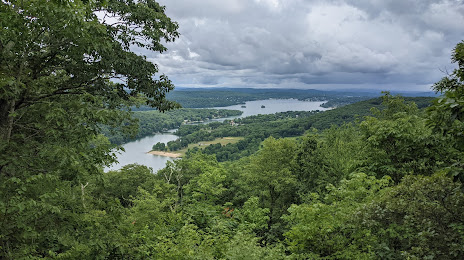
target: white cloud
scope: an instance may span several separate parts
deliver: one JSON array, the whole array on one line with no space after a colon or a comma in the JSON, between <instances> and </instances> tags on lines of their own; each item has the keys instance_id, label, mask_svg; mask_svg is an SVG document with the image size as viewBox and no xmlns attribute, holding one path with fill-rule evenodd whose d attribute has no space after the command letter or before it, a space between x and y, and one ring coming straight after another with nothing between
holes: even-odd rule
<instances>
[{"instance_id":1,"label":"white cloud","mask_svg":"<svg viewBox=\"0 0 464 260\"><path fill-rule=\"evenodd\" d=\"M265 5L265 6L273 11L278 11L281 5L279 0L255 0L256 3Z\"/></svg>"},{"instance_id":2,"label":"white cloud","mask_svg":"<svg viewBox=\"0 0 464 260\"><path fill-rule=\"evenodd\" d=\"M382 88L398 86L402 88L406 85L420 87L429 86L444 76L440 69L450 69L450 53L455 44L463 40L462 27L464 23L464 5L462 1L446 0L437 1L425 0L334 0L330 1L314 0L230 0L226 1L208 0L187 1L173 0L162 0L161 3L167 6L167 14L180 23L181 38L166 45L170 50L162 55L143 52L152 61L158 64L161 72L167 74L178 86L212 86L293 87L318 88L324 87L371 86Z\"/></svg>"}]
</instances>

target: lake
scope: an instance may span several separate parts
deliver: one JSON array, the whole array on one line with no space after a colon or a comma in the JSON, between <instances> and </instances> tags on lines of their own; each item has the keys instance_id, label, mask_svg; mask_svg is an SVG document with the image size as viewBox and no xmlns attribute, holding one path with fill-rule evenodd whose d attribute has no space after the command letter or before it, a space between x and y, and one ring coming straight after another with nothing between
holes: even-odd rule
<instances>
[{"instance_id":1,"label":"lake","mask_svg":"<svg viewBox=\"0 0 464 260\"><path fill-rule=\"evenodd\" d=\"M214 107L217 109L222 109L239 110L244 112L240 117L246 117L261 114L272 114L280 112L295 111L299 111L328 110L325 108L319 106L326 101L302 101L295 99L268 99L270 100L265 100L249 101L244 104L230 106L224 107ZM233 119L238 117L230 117ZM220 121L221 119L215 120Z\"/></svg>"},{"instance_id":2,"label":"lake","mask_svg":"<svg viewBox=\"0 0 464 260\"><path fill-rule=\"evenodd\" d=\"M239 110L243 112L241 116L234 116L230 117L213 119L202 123L205 124L215 121L223 122L225 120L231 120L235 118L241 118L255 115L264 114L272 114L280 112L295 111L310 111L317 110L324 111L328 109L319 106L326 101L302 101L295 99L269 99L267 100L248 101L244 104L235 105L223 107L213 107L216 109L220 109Z\"/></svg>"},{"instance_id":3,"label":"lake","mask_svg":"<svg viewBox=\"0 0 464 260\"><path fill-rule=\"evenodd\" d=\"M148 136L132 142L127 143L123 145L125 152L121 152L117 157L118 163L104 169L106 171L119 169L128 164L137 163L141 165L145 165L152 168L154 172L164 168L167 161L172 161L172 158L162 156L147 154L151 149L153 145L159 142L166 143L177 139L177 136L172 133L176 131L175 129L169 131L169 133L162 133L151 136ZM271 114L279 112L294 111L299 111L328 110L319 106L325 102L317 101L302 101L294 99L270 99L268 100L249 101L244 104L224 107L214 107L217 109L224 109L239 110L243 111L243 115L226 118L214 119L203 123L209 123L215 121L221 121L261 114Z\"/></svg>"},{"instance_id":4,"label":"lake","mask_svg":"<svg viewBox=\"0 0 464 260\"><path fill-rule=\"evenodd\" d=\"M105 168L104 171L115 170L119 169L128 164L132 164L137 163L141 165L145 165L152 168L155 172L165 167L166 162L172 160L171 158L157 155L147 154L147 152L151 150L152 146L157 143L160 142L166 143L175 140L179 137L173 134L177 129L169 130L170 133L160 133L152 136L148 136L122 145L126 152L121 152L117 155L117 159L118 163Z\"/></svg>"}]
</instances>

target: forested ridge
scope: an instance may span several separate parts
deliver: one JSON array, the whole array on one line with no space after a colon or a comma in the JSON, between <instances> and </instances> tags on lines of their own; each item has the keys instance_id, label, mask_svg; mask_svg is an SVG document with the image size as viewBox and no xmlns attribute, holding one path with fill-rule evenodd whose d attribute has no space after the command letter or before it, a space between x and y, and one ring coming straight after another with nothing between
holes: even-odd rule
<instances>
[{"instance_id":1,"label":"forested ridge","mask_svg":"<svg viewBox=\"0 0 464 260\"><path fill-rule=\"evenodd\" d=\"M258 146L256 152L219 162L215 155L192 152L155 173L145 166L129 165L117 171L103 172L103 167L114 161L113 146L102 133L106 125L133 136L137 124L131 117L131 107L145 104L161 111L170 110L180 106L165 97L174 87L167 77L158 73L158 67L130 50L133 45L160 53L166 50L160 40L173 41L178 37L177 24L164 14L164 7L151 0L67 1L24 1L1 1L0 7L0 258L5 259L464 259L464 253L464 89L464 42L458 43L451 54L456 69L433 86L441 95L428 107L421 110L416 103L386 93L375 105L366 101L357 106L373 107L367 114L344 113L343 109L297 116L292 112L262 117L265 121L274 117L272 124L305 122L312 124L291 138L280 138L271 131ZM121 22L111 24L98 18L95 12L103 12ZM257 117L241 120L245 128L248 120L261 120Z\"/></svg>"},{"instance_id":2,"label":"forested ridge","mask_svg":"<svg viewBox=\"0 0 464 260\"><path fill-rule=\"evenodd\" d=\"M377 90L363 91L359 92L353 91L325 91L309 89L265 89L237 88L213 88L209 89L203 88L176 88L176 90L168 93L166 98L177 102L186 108L199 108L224 107L234 105L243 104L248 101L272 99L293 99L309 101L325 101L321 106L325 108L334 108L381 96L381 91ZM425 97L437 96L432 92L409 92L399 92L393 93L410 97L418 96ZM146 110L151 110L150 106L132 107L133 111Z\"/></svg>"},{"instance_id":3,"label":"forested ridge","mask_svg":"<svg viewBox=\"0 0 464 260\"><path fill-rule=\"evenodd\" d=\"M360 93L352 92L311 90L291 89L253 89L233 88L201 89L180 89L169 93L166 97L179 103L184 107L195 108L220 107L242 104L248 101L271 99L292 99L318 101L325 101L323 107L332 107L344 105L371 98L379 95L379 93L371 92Z\"/></svg>"}]
</instances>

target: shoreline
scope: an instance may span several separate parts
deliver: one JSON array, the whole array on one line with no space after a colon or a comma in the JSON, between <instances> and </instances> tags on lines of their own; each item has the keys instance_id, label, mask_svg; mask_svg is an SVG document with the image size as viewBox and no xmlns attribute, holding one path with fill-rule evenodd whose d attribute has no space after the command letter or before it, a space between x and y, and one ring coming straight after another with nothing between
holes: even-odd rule
<instances>
[{"instance_id":1,"label":"shoreline","mask_svg":"<svg viewBox=\"0 0 464 260\"><path fill-rule=\"evenodd\" d=\"M167 157L176 158L182 157L183 156L179 153L168 152L160 151L149 151L151 152L146 152L149 154L163 156Z\"/></svg>"}]
</instances>

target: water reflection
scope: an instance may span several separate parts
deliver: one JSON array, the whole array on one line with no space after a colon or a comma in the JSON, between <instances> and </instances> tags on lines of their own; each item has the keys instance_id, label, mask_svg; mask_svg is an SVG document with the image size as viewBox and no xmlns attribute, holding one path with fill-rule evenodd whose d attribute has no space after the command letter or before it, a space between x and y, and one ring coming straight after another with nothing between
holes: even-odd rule
<instances>
[{"instance_id":1,"label":"water reflection","mask_svg":"<svg viewBox=\"0 0 464 260\"><path fill-rule=\"evenodd\" d=\"M172 160L171 158L157 155L146 154L151 150L152 146L158 142L166 143L175 140L179 137L173 134L172 132L177 129L173 129L168 133L160 133L153 136L149 136L142 138L138 140L127 143L122 146L126 151L117 155L117 159L119 163L111 165L111 166L104 169L106 171L119 169L128 164L137 163L141 165L145 165L152 168L155 172L160 169L164 168L166 162Z\"/></svg>"}]
</instances>

